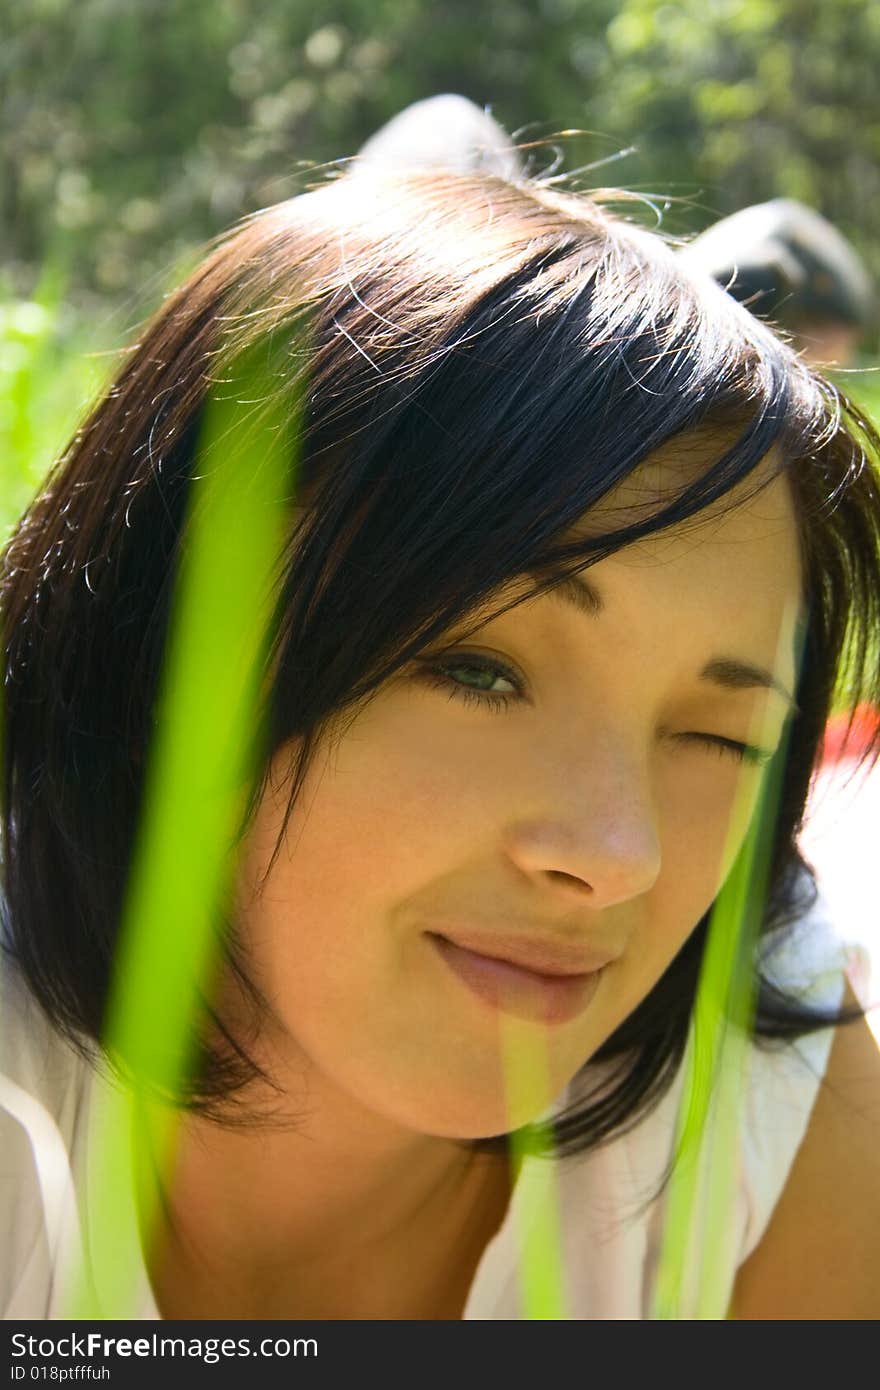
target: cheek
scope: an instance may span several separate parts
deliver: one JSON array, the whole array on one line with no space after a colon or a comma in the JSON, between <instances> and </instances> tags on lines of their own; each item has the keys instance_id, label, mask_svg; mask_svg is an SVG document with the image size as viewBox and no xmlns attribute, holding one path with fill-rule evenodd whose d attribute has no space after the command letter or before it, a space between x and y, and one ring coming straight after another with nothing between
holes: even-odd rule
<instances>
[{"instance_id":1,"label":"cheek","mask_svg":"<svg viewBox=\"0 0 880 1390\"><path fill-rule=\"evenodd\" d=\"M356 881L367 894L384 885L387 897L399 897L466 863L473 856L490 851L493 833L497 836L510 772L509 745L500 739L496 749L481 733L476 720L462 729L440 726L424 700L413 700L404 692L390 695L359 718L338 746L328 752L311 772L291 819L288 842L295 852L299 872L330 884Z\"/></svg>"},{"instance_id":2,"label":"cheek","mask_svg":"<svg viewBox=\"0 0 880 1390\"><path fill-rule=\"evenodd\" d=\"M270 1068L279 1057L298 1079L304 1068L377 1114L421 1132L472 1137L501 1132L506 1126L504 1079L495 1024L447 979L414 925L416 893L461 865L472 827L428 797L437 783L416 777L394 787L387 770L404 756L399 750L383 758L356 740L307 780L274 868L258 898L246 898L259 866L267 864L283 818L283 804L266 797L247 843L239 922L254 977L272 1005L274 1020L265 1035ZM376 786L375 777L383 765L387 773Z\"/></svg>"},{"instance_id":3,"label":"cheek","mask_svg":"<svg viewBox=\"0 0 880 1390\"><path fill-rule=\"evenodd\" d=\"M269 879L256 896L261 874L270 862L283 822L290 786L283 778L291 756L276 758L275 773L245 843L238 879L239 920L247 927L247 945L266 978L311 969L308 944L319 929L324 951L355 961L361 950L381 955L383 938L392 950L394 934L406 930L398 910L427 886L460 867L476 850L487 815L486 799L457 763L443 755L422 728L410 736L398 725L394 739L376 737L377 731L355 726L340 745L317 755L298 796ZM368 923L382 924L388 936L368 941Z\"/></svg>"},{"instance_id":4,"label":"cheek","mask_svg":"<svg viewBox=\"0 0 880 1390\"><path fill-rule=\"evenodd\" d=\"M663 790L662 840L662 872L653 891L645 924L652 940L646 954L653 957L655 981L672 960L716 898L742 844L755 809L761 785L760 770L733 765L729 767L697 766L670 776Z\"/></svg>"}]
</instances>

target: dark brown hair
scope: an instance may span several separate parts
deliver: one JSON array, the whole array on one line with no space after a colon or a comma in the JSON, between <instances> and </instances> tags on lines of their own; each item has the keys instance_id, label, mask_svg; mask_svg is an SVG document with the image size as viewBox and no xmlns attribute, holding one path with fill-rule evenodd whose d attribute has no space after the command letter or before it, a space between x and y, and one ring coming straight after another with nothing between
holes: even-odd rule
<instances>
[{"instance_id":1,"label":"dark brown hair","mask_svg":"<svg viewBox=\"0 0 880 1390\"><path fill-rule=\"evenodd\" d=\"M684 271L662 239L614 214L611 195L565 195L529 180L428 172L404 176L350 175L252 217L222 241L156 316L21 521L5 552L1 588L6 667L2 825L6 945L54 1025L82 1048L101 1037L125 885L138 827L143 778L202 409L213 377L245 347L268 337L291 345L273 389L293 402L305 391L298 515L291 514L272 653L265 762L290 739L302 739L292 772L291 807L319 738L342 712L353 709L419 652L516 576L539 571L548 586L639 538L695 516L753 474L772 449L791 484L802 533L808 622L771 861L767 931L804 913L811 883L795 841L829 711L845 683L850 704L880 701L877 632L880 621L880 514L874 430L834 386L810 372L792 350L712 282ZM632 1123L668 1086L685 1044L707 921L702 920L661 981L597 1054L621 1063L613 1090L557 1125L559 1152L578 1152ZM718 452L650 515L578 544L562 539L575 522L660 445L705 429L717 431ZM205 1044L200 1073L180 1102L227 1119L255 1073L242 1044L215 1018L222 1041ZM794 1036L829 1021L761 986L757 1026L760 1035ZM230 923L222 942L243 983L248 979Z\"/></svg>"}]
</instances>

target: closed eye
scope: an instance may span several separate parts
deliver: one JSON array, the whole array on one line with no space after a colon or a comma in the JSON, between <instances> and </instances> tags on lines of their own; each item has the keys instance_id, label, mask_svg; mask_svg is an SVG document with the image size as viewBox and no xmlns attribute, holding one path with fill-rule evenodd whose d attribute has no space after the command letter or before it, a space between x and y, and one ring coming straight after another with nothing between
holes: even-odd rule
<instances>
[{"instance_id":1,"label":"closed eye","mask_svg":"<svg viewBox=\"0 0 880 1390\"><path fill-rule=\"evenodd\" d=\"M673 735L675 741L692 742L714 749L719 755L732 757L739 762L745 762L751 765L762 766L769 762L773 756L773 751L760 749L754 746L720 736L696 732L687 732Z\"/></svg>"}]
</instances>

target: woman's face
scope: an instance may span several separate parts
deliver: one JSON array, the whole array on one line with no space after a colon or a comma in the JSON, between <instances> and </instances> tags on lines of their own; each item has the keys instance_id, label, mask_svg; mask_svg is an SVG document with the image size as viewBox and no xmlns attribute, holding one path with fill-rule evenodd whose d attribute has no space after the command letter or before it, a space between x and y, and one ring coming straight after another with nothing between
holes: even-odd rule
<instances>
[{"instance_id":1,"label":"woman's face","mask_svg":"<svg viewBox=\"0 0 880 1390\"><path fill-rule=\"evenodd\" d=\"M283 818L290 750L282 751L245 847L240 884L240 924L255 976L276 1013L268 1035L274 1064L310 1078L309 1097L325 1088L412 1132L465 1139L498 1134L536 1117L653 987L714 899L755 800L762 770L740 744L771 753L780 740L795 679L795 637L801 580L797 533L788 485L779 477L744 506L645 540L590 568L579 606L552 595L529 600L449 648L444 638L384 688L335 742L317 755L295 807L280 854L261 892L253 888L271 856ZM579 973L564 983L496 963L502 957L543 974Z\"/></svg>"}]
</instances>

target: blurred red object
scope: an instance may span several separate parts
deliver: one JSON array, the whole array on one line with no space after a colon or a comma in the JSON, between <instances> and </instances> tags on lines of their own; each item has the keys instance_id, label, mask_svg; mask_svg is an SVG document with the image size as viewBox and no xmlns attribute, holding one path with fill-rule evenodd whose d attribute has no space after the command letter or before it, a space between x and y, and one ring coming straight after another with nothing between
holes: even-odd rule
<instances>
[{"instance_id":1,"label":"blurred red object","mask_svg":"<svg viewBox=\"0 0 880 1390\"><path fill-rule=\"evenodd\" d=\"M849 714L835 716L826 724L821 761L823 765L833 764L850 759L856 760L865 754L870 744L880 739L880 711L869 704L856 706L852 719Z\"/></svg>"}]
</instances>

